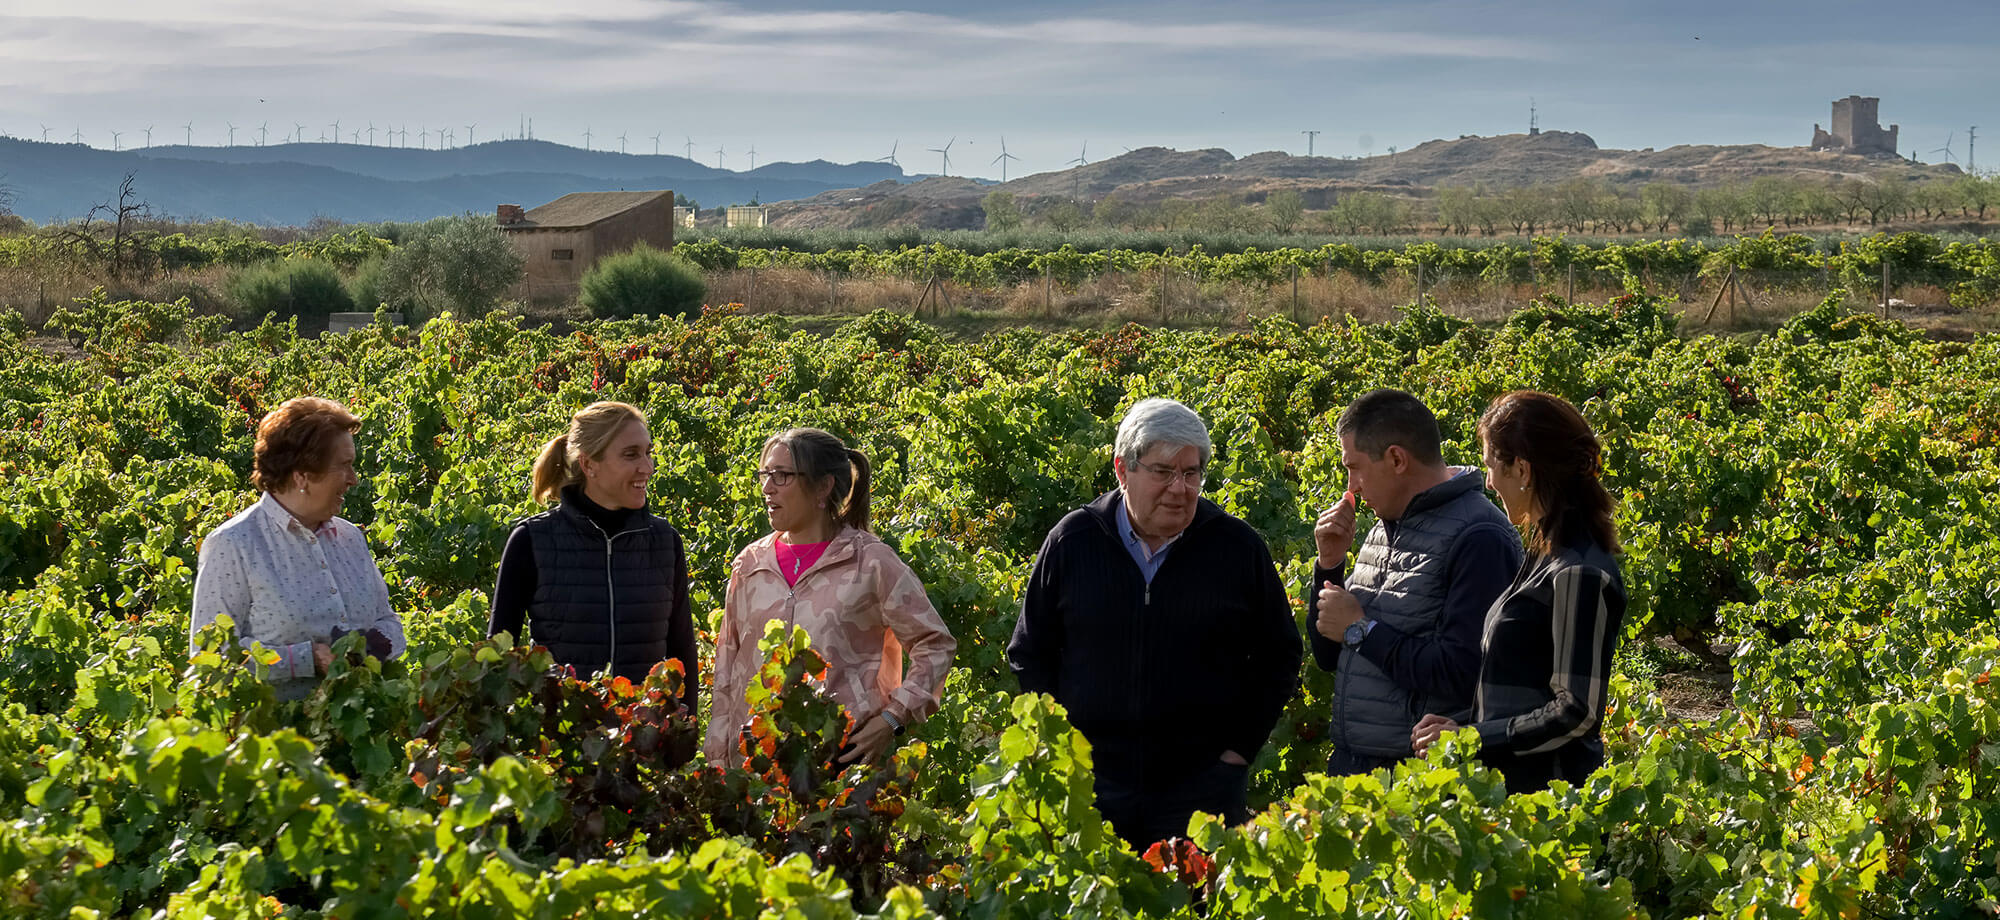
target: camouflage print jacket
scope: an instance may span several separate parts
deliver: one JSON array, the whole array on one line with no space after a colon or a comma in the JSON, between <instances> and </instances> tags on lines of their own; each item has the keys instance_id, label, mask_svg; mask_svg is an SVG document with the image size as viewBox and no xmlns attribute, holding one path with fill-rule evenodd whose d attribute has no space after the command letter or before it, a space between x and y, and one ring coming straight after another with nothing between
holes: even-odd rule
<instances>
[{"instance_id":1,"label":"camouflage print jacket","mask_svg":"<svg viewBox=\"0 0 2000 920\"><path fill-rule=\"evenodd\" d=\"M772 619L805 628L816 651L828 662L827 689L861 725L885 710L905 726L936 712L957 644L926 594L923 584L894 551L874 534L848 527L835 536L821 557L788 587L778 567L773 533L749 545L733 560L722 622L717 634L711 716L704 751L713 764L731 759L747 714L746 691L762 664L756 645ZM911 661L908 673L903 670L905 652Z\"/></svg>"}]
</instances>

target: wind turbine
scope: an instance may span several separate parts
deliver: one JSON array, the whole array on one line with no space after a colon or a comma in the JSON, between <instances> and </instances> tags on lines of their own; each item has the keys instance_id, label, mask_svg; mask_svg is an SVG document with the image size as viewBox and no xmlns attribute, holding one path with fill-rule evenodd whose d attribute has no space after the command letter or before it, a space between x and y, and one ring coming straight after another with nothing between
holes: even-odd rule
<instances>
[{"instance_id":1,"label":"wind turbine","mask_svg":"<svg viewBox=\"0 0 2000 920\"><path fill-rule=\"evenodd\" d=\"M258 146L265 146L268 132L268 121L260 124L258 129L259 137Z\"/></svg>"},{"instance_id":2,"label":"wind turbine","mask_svg":"<svg viewBox=\"0 0 2000 920\"><path fill-rule=\"evenodd\" d=\"M654 134L651 139L654 141L654 155L657 156L659 155L660 142L661 134Z\"/></svg>"},{"instance_id":3,"label":"wind turbine","mask_svg":"<svg viewBox=\"0 0 2000 920\"><path fill-rule=\"evenodd\" d=\"M691 136L686 138L686 146L685 144L686 153L685 158L692 162L693 161L692 152L692 148L694 145Z\"/></svg>"},{"instance_id":4,"label":"wind turbine","mask_svg":"<svg viewBox=\"0 0 2000 920\"><path fill-rule=\"evenodd\" d=\"M368 137L368 143L370 146L374 146L374 136L376 129L371 120L366 130Z\"/></svg>"},{"instance_id":5,"label":"wind turbine","mask_svg":"<svg viewBox=\"0 0 2000 920\"><path fill-rule=\"evenodd\" d=\"M226 121L228 142L226 146L234 147L234 133L238 128L232 124Z\"/></svg>"},{"instance_id":6,"label":"wind turbine","mask_svg":"<svg viewBox=\"0 0 2000 920\"><path fill-rule=\"evenodd\" d=\"M152 146L150 138L153 126L149 125L144 130L146 147L150 148Z\"/></svg>"},{"instance_id":7,"label":"wind turbine","mask_svg":"<svg viewBox=\"0 0 2000 920\"><path fill-rule=\"evenodd\" d=\"M302 123L295 123L295 131L292 140L295 143L303 143L303 128L307 126Z\"/></svg>"},{"instance_id":8,"label":"wind turbine","mask_svg":"<svg viewBox=\"0 0 2000 920\"><path fill-rule=\"evenodd\" d=\"M1951 150L1952 141L1955 140L1955 131L1948 133L1948 138L1946 144L1940 148L1935 149L1930 153L1943 153L1946 161L1955 164L1956 162Z\"/></svg>"},{"instance_id":9,"label":"wind turbine","mask_svg":"<svg viewBox=\"0 0 2000 920\"><path fill-rule=\"evenodd\" d=\"M588 126L583 134L586 144L586 151L590 150L593 135Z\"/></svg>"},{"instance_id":10,"label":"wind turbine","mask_svg":"<svg viewBox=\"0 0 2000 920\"><path fill-rule=\"evenodd\" d=\"M617 139L620 141L620 150L621 156L627 152L627 133L621 132Z\"/></svg>"},{"instance_id":11,"label":"wind turbine","mask_svg":"<svg viewBox=\"0 0 2000 920\"><path fill-rule=\"evenodd\" d=\"M993 163L998 163L1001 167L1003 184L1007 181L1006 175L1007 171L1007 161L1019 159L1019 158L1008 153L1006 148L1004 134L1001 138L1001 153L994 159Z\"/></svg>"},{"instance_id":12,"label":"wind turbine","mask_svg":"<svg viewBox=\"0 0 2000 920\"><path fill-rule=\"evenodd\" d=\"M440 139L440 150L449 149L455 142L455 132L448 127L441 130L439 135Z\"/></svg>"},{"instance_id":13,"label":"wind turbine","mask_svg":"<svg viewBox=\"0 0 2000 920\"><path fill-rule=\"evenodd\" d=\"M339 143L340 130L339 123L337 120L329 124L333 129L333 143Z\"/></svg>"},{"instance_id":14,"label":"wind turbine","mask_svg":"<svg viewBox=\"0 0 2000 920\"><path fill-rule=\"evenodd\" d=\"M720 144L715 152L718 158L718 169L722 169L724 160L724 149Z\"/></svg>"},{"instance_id":15,"label":"wind turbine","mask_svg":"<svg viewBox=\"0 0 2000 920\"><path fill-rule=\"evenodd\" d=\"M900 164L896 156L897 150L899 146L899 140L892 142L892 152L887 156L876 160L873 162L886 162L897 167L900 171Z\"/></svg>"},{"instance_id":16,"label":"wind turbine","mask_svg":"<svg viewBox=\"0 0 2000 920\"><path fill-rule=\"evenodd\" d=\"M930 152L937 152L941 154L942 162L941 175L949 177L949 149L955 142L955 135L941 148L926 148Z\"/></svg>"},{"instance_id":17,"label":"wind turbine","mask_svg":"<svg viewBox=\"0 0 2000 920\"><path fill-rule=\"evenodd\" d=\"M1078 158L1068 161L1064 165L1073 165L1079 168L1073 172L1073 190L1072 197L1073 201L1080 199L1080 179L1081 175L1080 168L1087 164L1087 139L1083 145Z\"/></svg>"},{"instance_id":18,"label":"wind turbine","mask_svg":"<svg viewBox=\"0 0 2000 920\"><path fill-rule=\"evenodd\" d=\"M749 158L750 170L754 171L756 167L756 150L753 144L749 149L748 154Z\"/></svg>"},{"instance_id":19,"label":"wind turbine","mask_svg":"<svg viewBox=\"0 0 2000 920\"><path fill-rule=\"evenodd\" d=\"M428 140L430 133L427 127L420 125L420 149L428 149Z\"/></svg>"},{"instance_id":20,"label":"wind turbine","mask_svg":"<svg viewBox=\"0 0 2000 920\"><path fill-rule=\"evenodd\" d=\"M1080 166L1087 165L1087 139L1082 146L1079 157L1067 162L1066 165L1075 165Z\"/></svg>"},{"instance_id":21,"label":"wind turbine","mask_svg":"<svg viewBox=\"0 0 2000 920\"><path fill-rule=\"evenodd\" d=\"M83 136L80 129L80 125L79 124L73 136L73 142L79 144L83 143Z\"/></svg>"},{"instance_id":22,"label":"wind turbine","mask_svg":"<svg viewBox=\"0 0 2000 920\"><path fill-rule=\"evenodd\" d=\"M114 144L114 151L121 150L120 139L123 133L115 130L110 132L112 136Z\"/></svg>"},{"instance_id":23,"label":"wind turbine","mask_svg":"<svg viewBox=\"0 0 2000 920\"><path fill-rule=\"evenodd\" d=\"M469 146L473 145L473 132L476 127L476 123L466 125L467 131L467 136L466 145Z\"/></svg>"},{"instance_id":24,"label":"wind turbine","mask_svg":"<svg viewBox=\"0 0 2000 920\"><path fill-rule=\"evenodd\" d=\"M45 124L41 124L42 132L42 143L48 143L50 128Z\"/></svg>"},{"instance_id":25,"label":"wind turbine","mask_svg":"<svg viewBox=\"0 0 2000 920\"><path fill-rule=\"evenodd\" d=\"M192 123L190 122L184 125L186 145L192 147Z\"/></svg>"}]
</instances>

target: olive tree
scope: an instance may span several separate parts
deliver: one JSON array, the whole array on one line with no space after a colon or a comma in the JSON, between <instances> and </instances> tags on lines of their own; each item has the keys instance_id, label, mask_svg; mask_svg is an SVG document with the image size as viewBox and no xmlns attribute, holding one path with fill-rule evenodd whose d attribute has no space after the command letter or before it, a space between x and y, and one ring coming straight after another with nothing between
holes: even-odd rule
<instances>
[{"instance_id":1,"label":"olive tree","mask_svg":"<svg viewBox=\"0 0 2000 920\"><path fill-rule=\"evenodd\" d=\"M412 320L431 318L448 309L463 315L478 315L497 305L503 295L523 278L524 261L490 217L469 215L434 219L416 228L396 251L389 255L383 264L379 291L385 303L404 312Z\"/></svg>"}]
</instances>

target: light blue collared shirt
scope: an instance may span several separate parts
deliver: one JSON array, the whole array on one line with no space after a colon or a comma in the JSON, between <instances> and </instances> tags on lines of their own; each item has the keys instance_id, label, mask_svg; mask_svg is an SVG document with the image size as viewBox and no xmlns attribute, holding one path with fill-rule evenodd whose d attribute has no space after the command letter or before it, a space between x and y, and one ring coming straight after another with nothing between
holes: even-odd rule
<instances>
[{"instance_id":1,"label":"light blue collared shirt","mask_svg":"<svg viewBox=\"0 0 2000 920\"><path fill-rule=\"evenodd\" d=\"M1172 545L1178 539L1179 533L1163 543L1157 551L1149 550L1144 540L1136 534L1121 496L1116 508L1115 516L1118 529L1126 549L1140 569L1145 581L1149 585L1164 561Z\"/></svg>"}]
</instances>

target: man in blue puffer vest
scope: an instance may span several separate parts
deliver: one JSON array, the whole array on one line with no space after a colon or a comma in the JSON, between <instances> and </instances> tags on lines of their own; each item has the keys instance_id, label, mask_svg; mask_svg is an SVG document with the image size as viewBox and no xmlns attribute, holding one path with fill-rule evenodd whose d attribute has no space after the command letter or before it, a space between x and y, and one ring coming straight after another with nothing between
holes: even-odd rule
<instances>
[{"instance_id":1,"label":"man in blue puffer vest","mask_svg":"<svg viewBox=\"0 0 2000 920\"><path fill-rule=\"evenodd\" d=\"M1337 674L1329 734L1333 745L1327 773L1338 775L1365 773L1412 755L1410 731L1425 714L1436 713L1461 722L1470 714L1479 668L1483 625L1487 609L1510 583L1523 558L1520 534L1485 493L1484 474L1476 468L1445 465L1436 418L1419 399L1402 391L1383 389L1360 395L1342 414L1336 424L1349 486L1342 500L1318 517L1314 532L1318 557L1308 594L1314 658L1322 669ZM1350 573L1344 570L1355 532L1357 504L1365 502L1378 519L1364 540Z\"/></svg>"}]
</instances>

